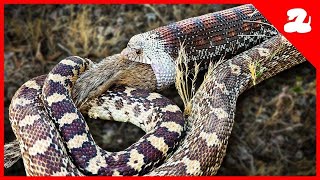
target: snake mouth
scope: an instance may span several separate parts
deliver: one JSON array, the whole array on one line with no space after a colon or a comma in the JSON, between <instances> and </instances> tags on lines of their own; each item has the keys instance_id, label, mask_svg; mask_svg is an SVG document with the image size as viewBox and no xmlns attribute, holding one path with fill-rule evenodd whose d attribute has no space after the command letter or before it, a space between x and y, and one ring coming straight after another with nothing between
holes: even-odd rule
<instances>
[{"instance_id":1,"label":"snake mouth","mask_svg":"<svg viewBox=\"0 0 320 180\"><path fill-rule=\"evenodd\" d=\"M128 43L128 45L125 49L124 48L120 54L122 57L123 58L127 60L141 63L150 64L151 64L152 60L141 48L135 48L131 46L130 47Z\"/></svg>"}]
</instances>

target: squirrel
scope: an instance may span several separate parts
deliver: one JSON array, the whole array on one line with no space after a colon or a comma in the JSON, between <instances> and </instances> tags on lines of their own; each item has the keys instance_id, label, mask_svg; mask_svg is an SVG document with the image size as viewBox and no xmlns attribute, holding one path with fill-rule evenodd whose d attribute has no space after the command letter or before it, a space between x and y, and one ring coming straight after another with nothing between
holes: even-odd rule
<instances>
[{"instance_id":1,"label":"squirrel","mask_svg":"<svg viewBox=\"0 0 320 180\"><path fill-rule=\"evenodd\" d=\"M157 83L155 75L150 64L141 63L128 60L120 54L116 54L105 58L83 73L77 80L75 84L72 92L72 96L75 104L80 107L88 100L97 97L102 94L108 89L120 85L149 90L150 91L155 91Z\"/></svg>"}]
</instances>

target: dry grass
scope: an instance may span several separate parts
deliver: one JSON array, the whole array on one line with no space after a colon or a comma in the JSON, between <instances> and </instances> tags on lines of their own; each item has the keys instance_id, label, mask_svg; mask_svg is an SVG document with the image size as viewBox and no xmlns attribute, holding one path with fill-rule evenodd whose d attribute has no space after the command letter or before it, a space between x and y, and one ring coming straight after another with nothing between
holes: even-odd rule
<instances>
[{"instance_id":1,"label":"dry grass","mask_svg":"<svg viewBox=\"0 0 320 180\"><path fill-rule=\"evenodd\" d=\"M184 115L189 116L192 110L192 108L193 98L197 90L197 85L200 81L200 87L206 80L207 82L208 78L213 76L214 71L219 65L225 61L224 57L221 58L221 59L214 63L210 62L207 71L204 76L203 79L198 77L199 73L200 65L201 61L200 63L194 62L193 65L193 70L190 70L190 61L187 56L183 44L181 44L180 47L176 61L175 60L176 65L175 70L176 68L175 86L180 97L184 105Z\"/></svg>"},{"instance_id":2,"label":"dry grass","mask_svg":"<svg viewBox=\"0 0 320 180\"><path fill-rule=\"evenodd\" d=\"M250 72L251 77L253 85L255 86L256 84L257 77L258 79L266 69L265 67L261 66L261 65L258 61L258 60L256 61L249 61L248 64L248 68Z\"/></svg>"},{"instance_id":3,"label":"dry grass","mask_svg":"<svg viewBox=\"0 0 320 180\"><path fill-rule=\"evenodd\" d=\"M253 86L255 86L257 82L257 79L261 77L263 73L267 70L266 67L262 66L261 61L260 59L254 59L256 60L252 60L248 61L248 68L250 72L251 77ZM270 54L268 59L270 60L274 58L279 52L285 48L285 45L282 43ZM269 53L269 50L266 50L266 52L260 52L263 53ZM261 51L264 51L262 48Z\"/></svg>"},{"instance_id":4,"label":"dry grass","mask_svg":"<svg viewBox=\"0 0 320 180\"><path fill-rule=\"evenodd\" d=\"M195 94L196 90L196 82L199 71L199 66L200 65L195 62L194 63L194 70L191 78L190 74L189 65L189 61L187 56L185 52L185 49L183 44L181 44L177 59L176 60L176 70L175 85L178 92L184 104L184 115L189 116L191 112L192 108L192 100ZM191 81L191 87L189 87L189 81Z\"/></svg>"}]
</instances>

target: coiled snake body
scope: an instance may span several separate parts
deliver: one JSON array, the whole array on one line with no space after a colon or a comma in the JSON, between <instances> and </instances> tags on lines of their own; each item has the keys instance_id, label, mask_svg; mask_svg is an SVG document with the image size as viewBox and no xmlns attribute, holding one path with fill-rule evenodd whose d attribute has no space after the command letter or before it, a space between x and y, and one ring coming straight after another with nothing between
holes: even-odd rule
<instances>
[{"instance_id":1,"label":"coiled snake body","mask_svg":"<svg viewBox=\"0 0 320 180\"><path fill-rule=\"evenodd\" d=\"M118 88L107 94L108 100L103 101L110 104L106 107L109 111L126 108L122 113L114 111L109 116L115 120L127 120L138 125L148 133L144 137L124 151L112 153L104 151L96 145L81 114L74 105L71 99L71 89L80 72L85 70L88 65L88 61L79 57L69 57L58 64L48 75L44 81L42 77L36 78L24 84L18 91L12 101L10 108L10 114L12 126L17 128L15 132L21 144L23 157L29 160L27 166L35 167L27 174L40 175L43 173L53 174L58 173L66 173L70 171L71 164L70 160L59 156L63 153L67 154L61 142L65 142L69 152L80 170L88 174L111 175L125 175L144 174L153 167L154 164L159 164L174 148L182 137L185 122L180 109L165 98L159 95L141 90L126 88ZM59 138L50 119L53 119L59 130L63 139ZM63 168L58 170L54 168L60 166ZM50 156L49 160L42 156ZM73 174L80 174L77 170ZM52 156L57 158L50 158L53 152ZM40 163L41 167L37 167Z\"/></svg>"},{"instance_id":2,"label":"coiled snake body","mask_svg":"<svg viewBox=\"0 0 320 180\"><path fill-rule=\"evenodd\" d=\"M151 129L158 127L159 135L156 130L151 130L155 134L138 141L142 146L134 145L125 152L115 155L110 158L109 154L94 146L92 137L83 131L88 130L85 124L80 120L81 114L76 111L70 100L70 92L75 79L79 74L81 69L88 65L87 61L77 57L72 57L73 61L62 61L62 66L74 67L66 71L59 66L51 72L45 81L43 90L41 85L45 79L45 75L29 81L20 88L13 99L10 108L10 119L15 133L19 142L26 169L28 175L73 175L94 174L115 175L146 174L148 170L154 169L147 175L211 175L216 173L225 154L228 140L232 127L237 97L245 90L252 86L250 64L258 63L265 69L261 76L257 77L255 84L305 60L295 48L282 36L276 36L255 47L219 64L215 69L208 74L206 79L197 92L193 100L192 114L187 118L188 125L186 136L172 155L161 165L155 169L149 164L157 164L164 161L166 155L176 147L176 141L172 139L180 140L184 126L184 122L177 113L181 112L171 105L162 104L163 97L141 93L133 89L116 89L99 100L100 104L96 107L94 102L87 102L92 105L90 113L97 117L107 116L98 107L106 107L108 96L114 103L114 109L124 109L123 103L124 99L117 99L119 91L125 93L125 98L135 94L141 96L150 101L161 99L161 103L153 103L171 115L168 120L159 121L149 118L156 125L148 126L142 119L133 122L140 122L142 128ZM157 74L157 63L149 62L155 72L159 89L167 85L172 75L168 75L169 79L161 80ZM58 128L61 132L61 138L50 118L59 123ZM136 42L135 37L129 48L136 50ZM128 49L122 53L130 56ZM149 51L142 51L145 56ZM155 163L150 162L146 159L152 159ZM32 105L37 108L27 108ZM136 109L137 114L142 112ZM69 157L68 150L73 158ZM114 160L119 160L122 164Z\"/></svg>"}]
</instances>

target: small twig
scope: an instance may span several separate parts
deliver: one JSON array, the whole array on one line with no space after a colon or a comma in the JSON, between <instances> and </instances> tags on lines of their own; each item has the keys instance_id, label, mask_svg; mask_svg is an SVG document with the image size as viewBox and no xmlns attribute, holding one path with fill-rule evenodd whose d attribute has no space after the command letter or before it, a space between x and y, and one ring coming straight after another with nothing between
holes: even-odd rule
<instances>
[{"instance_id":1,"label":"small twig","mask_svg":"<svg viewBox=\"0 0 320 180\"><path fill-rule=\"evenodd\" d=\"M250 18L255 14L259 12L255 9L253 13L252 13L247 16L250 16Z\"/></svg>"},{"instance_id":2,"label":"small twig","mask_svg":"<svg viewBox=\"0 0 320 180\"><path fill-rule=\"evenodd\" d=\"M72 52L61 44L59 43L57 44L59 48L67 53L69 57L70 56L74 54L72 53L70 53Z\"/></svg>"},{"instance_id":3,"label":"small twig","mask_svg":"<svg viewBox=\"0 0 320 180\"><path fill-rule=\"evenodd\" d=\"M162 22L163 24L167 24L167 22L162 16L159 11L149 4L145 4L144 6L151 9Z\"/></svg>"},{"instance_id":4,"label":"small twig","mask_svg":"<svg viewBox=\"0 0 320 180\"><path fill-rule=\"evenodd\" d=\"M254 37L252 36L258 37L256 36L265 37L271 37L273 36L268 36L263 34L261 35L255 34L257 35L239 35L237 36L244 37L242 36Z\"/></svg>"},{"instance_id":5,"label":"small twig","mask_svg":"<svg viewBox=\"0 0 320 180\"><path fill-rule=\"evenodd\" d=\"M243 22L256 23L257 23L269 26L275 29L276 29L272 24L264 23L266 22L253 21L247 20L243 20Z\"/></svg>"},{"instance_id":6,"label":"small twig","mask_svg":"<svg viewBox=\"0 0 320 180\"><path fill-rule=\"evenodd\" d=\"M296 124L295 124L291 126L286 127L282 129L271 131L271 133L280 133L284 132L289 131L289 132L294 130L296 128L304 126L300 123Z\"/></svg>"}]
</instances>

